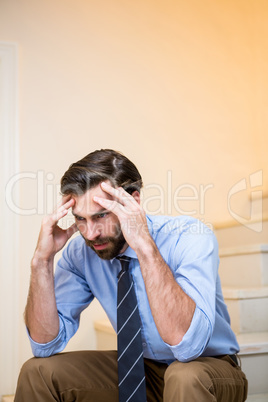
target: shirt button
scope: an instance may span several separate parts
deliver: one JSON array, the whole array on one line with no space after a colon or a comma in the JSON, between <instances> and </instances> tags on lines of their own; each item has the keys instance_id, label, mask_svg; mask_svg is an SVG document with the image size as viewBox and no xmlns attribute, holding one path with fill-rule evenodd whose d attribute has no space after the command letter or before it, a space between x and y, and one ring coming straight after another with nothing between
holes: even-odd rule
<instances>
[{"instance_id":1,"label":"shirt button","mask_svg":"<svg viewBox=\"0 0 268 402\"><path fill-rule=\"evenodd\" d=\"M142 345L144 347L148 346L147 345L147 343L143 342Z\"/></svg>"}]
</instances>

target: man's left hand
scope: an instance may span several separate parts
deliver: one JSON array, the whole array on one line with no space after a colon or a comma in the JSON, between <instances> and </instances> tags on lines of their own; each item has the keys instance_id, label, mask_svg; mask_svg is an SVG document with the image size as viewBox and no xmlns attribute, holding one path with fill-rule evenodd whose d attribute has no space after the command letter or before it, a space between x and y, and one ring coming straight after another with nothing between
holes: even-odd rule
<instances>
[{"instance_id":1,"label":"man's left hand","mask_svg":"<svg viewBox=\"0 0 268 402\"><path fill-rule=\"evenodd\" d=\"M105 199L100 197L94 197L94 201L107 210L113 213L118 217L124 237L129 246L136 251L145 246L147 242L152 240L149 233L145 212L140 205L140 195L138 191L134 191L132 195L128 193L121 187L115 188L106 182L101 183L101 188L108 194L112 196L112 200Z\"/></svg>"}]
</instances>

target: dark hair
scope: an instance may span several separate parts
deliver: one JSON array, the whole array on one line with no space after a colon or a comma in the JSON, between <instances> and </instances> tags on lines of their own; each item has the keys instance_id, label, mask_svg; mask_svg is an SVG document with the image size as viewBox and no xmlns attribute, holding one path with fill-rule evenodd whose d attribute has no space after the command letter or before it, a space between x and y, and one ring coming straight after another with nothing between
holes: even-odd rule
<instances>
[{"instance_id":1,"label":"dark hair","mask_svg":"<svg viewBox=\"0 0 268 402\"><path fill-rule=\"evenodd\" d=\"M77 162L72 164L62 177L61 182L61 193L64 195L72 194L79 195L83 194L91 188L95 187L103 181L109 180L114 187L123 187L127 192L131 194L136 190L140 192L142 185L142 177L134 164L122 154L116 151L109 149L100 149L89 154Z\"/></svg>"}]
</instances>

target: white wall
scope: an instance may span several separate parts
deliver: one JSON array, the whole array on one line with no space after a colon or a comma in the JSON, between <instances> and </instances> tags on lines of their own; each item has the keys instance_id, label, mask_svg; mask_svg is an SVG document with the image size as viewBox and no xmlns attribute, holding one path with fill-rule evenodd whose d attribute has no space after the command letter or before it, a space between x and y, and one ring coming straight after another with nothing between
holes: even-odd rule
<instances>
[{"instance_id":1,"label":"white wall","mask_svg":"<svg viewBox=\"0 0 268 402\"><path fill-rule=\"evenodd\" d=\"M0 394L5 389L11 392L14 386L14 376L17 372L19 367L19 341L17 336L19 328L19 305L20 301L19 292L19 283L18 279L19 273L19 257L18 253L19 237L18 229L19 227L19 216L12 212L5 201L5 185L14 174L18 168L18 155L19 141L17 127L17 46L12 43L4 43L0 41L0 138L1 142L0 153L0 219L1 223L0 240L0 341ZM13 193L13 198L18 200L18 187Z\"/></svg>"},{"instance_id":2,"label":"white wall","mask_svg":"<svg viewBox=\"0 0 268 402\"><path fill-rule=\"evenodd\" d=\"M122 151L137 164L144 178L146 207L149 212L177 213L195 211L194 214L209 224L221 224L233 219L228 206L228 193L233 186L245 178L249 187L249 175L261 169L262 179L257 183L260 190L268 191L266 154L268 121L267 112L268 95L267 68L268 29L267 25L268 3L264 0L172 1L138 0L134 2L119 0L61 0L55 1L27 0L1 0L0 5L0 39L17 42L19 49L19 102L20 172L29 176L19 181L21 198L19 206L23 211L36 208L38 213L28 216L20 215L19 251L20 317L23 311L28 290L30 260L34 249L42 215L56 196L55 188L64 172L70 164L96 148L109 147ZM74 339L73 347L94 347L95 343L91 322L94 317L102 314L97 306L85 314L85 328L90 323L91 332L80 331L82 341ZM249 190L243 190L234 195L231 206L241 217L249 214ZM19 365L31 355L21 317ZM176 200L177 208L173 201L174 192L183 184L188 184L176 195L196 197L189 201ZM40 193L45 199L42 207ZM36 183L39 171L39 189Z\"/></svg>"}]
</instances>

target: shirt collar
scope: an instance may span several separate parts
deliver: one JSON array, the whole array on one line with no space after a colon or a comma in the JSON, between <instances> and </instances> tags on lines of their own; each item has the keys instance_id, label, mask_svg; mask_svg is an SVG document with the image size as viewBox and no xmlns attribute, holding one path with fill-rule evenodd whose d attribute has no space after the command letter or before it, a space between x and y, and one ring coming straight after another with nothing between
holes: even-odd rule
<instances>
[{"instance_id":1,"label":"shirt collar","mask_svg":"<svg viewBox=\"0 0 268 402\"><path fill-rule=\"evenodd\" d=\"M128 247L123 254L124 255L129 256L127 257L138 259L138 258L135 251L129 246Z\"/></svg>"}]
</instances>

